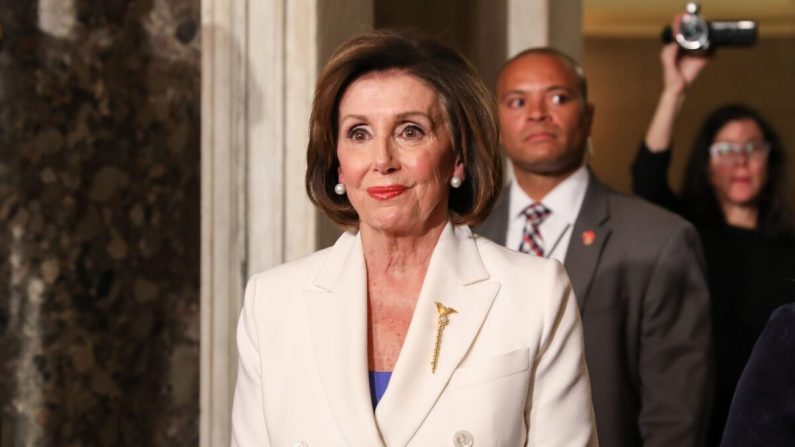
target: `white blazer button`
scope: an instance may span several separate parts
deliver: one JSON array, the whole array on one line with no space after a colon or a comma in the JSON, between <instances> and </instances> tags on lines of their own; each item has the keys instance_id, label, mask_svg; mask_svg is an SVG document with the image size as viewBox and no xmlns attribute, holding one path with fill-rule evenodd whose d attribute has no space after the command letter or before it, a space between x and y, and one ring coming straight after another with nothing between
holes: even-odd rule
<instances>
[{"instance_id":1,"label":"white blazer button","mask_svg":"<svg viewBox=\"0 0 795 447\"><path fill-rule=\"evenodd\" d=\"M306 442L302 441L298 441L293 444L293 447L309 447L309 446Z\"/></svg>"},{"instance_id":2,"label":"white blazer button","mask_svg":"<svg viewBox=\"0 0 795 447\"><path fill-rule=\"evenodd\" d=\"M459 447L473 447L474 443L472 435L468 431L462 430L456 432L453 438L453 442L454 446Z\"/></svg>"}]
</instances>

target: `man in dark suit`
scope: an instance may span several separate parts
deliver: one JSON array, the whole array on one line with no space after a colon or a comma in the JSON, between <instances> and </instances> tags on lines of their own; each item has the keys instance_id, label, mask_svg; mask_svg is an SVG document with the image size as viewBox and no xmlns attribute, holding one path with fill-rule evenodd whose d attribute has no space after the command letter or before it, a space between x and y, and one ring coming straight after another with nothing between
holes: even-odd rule
<instances>
[{"instance_id":1,"label":"man in dark suit","mask_svg":"<svg viewBox=\"0 0 795 447\"><path fill-rule=\"evenodd\" d=\"M594 108L587 100L587 84L582 70L573 59L554 49L530 49L510 60L501 71L497 88L502 144L513 163L514 179L504 191L489 219L474 231L517 250L558 259L565 264L577 297L584 326L585 350L591 381L599 441L604 446L694 446L703 445L711 395L711 344L708 294L699 238L691 225L679 217L642 200L615 192L600 183L585 165L588 143Z\"/></svg>"}]
</instances>

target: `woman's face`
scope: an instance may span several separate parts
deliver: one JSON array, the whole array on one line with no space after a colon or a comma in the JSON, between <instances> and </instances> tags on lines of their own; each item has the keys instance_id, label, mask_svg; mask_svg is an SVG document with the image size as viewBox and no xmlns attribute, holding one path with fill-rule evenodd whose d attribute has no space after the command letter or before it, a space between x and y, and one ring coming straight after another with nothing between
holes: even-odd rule
<instances>
[{"instance_id":1,"label":"woman's face","mask_svg":"<svg viewBox=\"0 0 795 447\"><path fill-rule=\"evenodd\" d=\"M715 191L718 202L723 206L755 206L755 202L767 181L767 151L752 151L754 152L735 154L730 157L711 155L709 167L710 181ZM714 143L729 143L735 145L756 145L765 144L763 133L755 121L749 118L731 121L725 124L716 134Z\"/></svg>"},{"instance_id":2,"label":"woman's face","mask_svg":"<svg viewBox=\"0 0 795 447\"><path fill-rule=\"evenodd\" d=\"M360 226L395 235L418 235L435 226L443 224L447 218L449 182L454 174L463 178L464 167L457 163L452 149L449 125L436 93L418 78L397 69L367 74L353 82L345 92L339 106L339 128L337 155L340 165L338 174L339 182L345 185L350 202L359 215Z\"/></svg>"}]
</instances>

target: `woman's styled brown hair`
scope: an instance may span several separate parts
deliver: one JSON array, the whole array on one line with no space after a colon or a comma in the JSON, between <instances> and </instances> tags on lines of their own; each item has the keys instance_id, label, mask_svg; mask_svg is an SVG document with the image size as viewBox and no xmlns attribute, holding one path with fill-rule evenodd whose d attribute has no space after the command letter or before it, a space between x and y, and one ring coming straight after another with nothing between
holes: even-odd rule
<instances>
[{"instance_id":1,"label":"woman's styled brown hair","mask_svg":"<svg viewBox=\"0 0 795 447\"><path fill-rule=\"evenodd\" d=\"M502 187L502 164L498 147L499 135L494 97L482 82L474 68L457 52L434 38L403 31L376 30L351 38L338 48L320 74L316 89L310 120L310 134L307 153L306 187L310 200L338 224L346 228L358 227L359 217L346 196L335 194L334 187L338 181L339 161L336 154L338 134L338 107L346 89L357 79L368 73L399 69L425 82L437 94L450 128L454 154L463 163L466 175L462 187L451 189L448 206L453 224L474 225L483 221L491 210Z\"/></svg>"}]
</instances>

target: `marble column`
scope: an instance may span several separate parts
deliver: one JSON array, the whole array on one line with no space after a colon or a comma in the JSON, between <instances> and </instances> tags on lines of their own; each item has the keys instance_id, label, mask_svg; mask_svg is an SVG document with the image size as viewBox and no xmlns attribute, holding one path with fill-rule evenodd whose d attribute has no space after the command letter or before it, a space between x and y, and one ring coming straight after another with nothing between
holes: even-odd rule
<instances>
[{"instance_id":1,"label":"marble column","mask_svg":"<svg viewBox=\"0 0 795 447\"><path fill-rule=\"evenodd\" d=\"M583 43L582 38L582 0L508 0L508 21L507 25L508 43L508 56L514 55L527 48L538 46L550 46L560 49L578 60L581 59Z\"/></svg>"},{"instance_id":2,"label":"marble column","mask_svg":"<svg viewBox=\"0 0 795 447\"><path fill-rule=\"evenodd\" d=\"M332 50L347 37L368 29L372 24L372 0L202 0L203 59L202 64L202 248L201 446L228 445L230 433L230 414L237 362L234 334L245 282L251 274L305 255L317 249L319 239L328 239L331 232L319 217L306 196L304 182L309 113L318 71Z\"/></svg>"},{"instance_id":3,"label":"marble column","mask_svg":"<svg viewBox=\"0 0 795 447\"><path fill-rule=\"evenodd\" d=\"M116 0L102 1L46 0L30 1L0 0L0 18L4 31L0 49L0 349L1 401L0 440L2 446L189 445L198 442L199 292L199 0Z\"/></svg>"}]
</instances>

